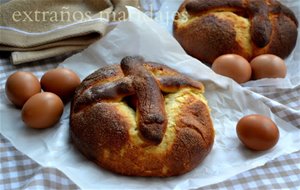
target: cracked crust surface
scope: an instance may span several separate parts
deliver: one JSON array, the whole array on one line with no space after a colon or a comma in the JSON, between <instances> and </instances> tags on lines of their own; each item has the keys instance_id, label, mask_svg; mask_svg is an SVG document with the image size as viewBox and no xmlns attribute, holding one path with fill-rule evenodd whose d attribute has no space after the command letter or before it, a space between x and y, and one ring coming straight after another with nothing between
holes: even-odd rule
<instances>
[{"instance_id":1,"label":"cracked crust surface","mask_svg":"<svg viewBox=\"0 0 300 190\"><path fill-rule=\"evenodd\" d=\"M268 53L277 55L283 58L287 57L292 51L296 44L298 32L297 33L298 23L297 18L290 9L275 0L212 0L208 1L204 0L185 0L179 9L174 21L174 36L188 53L202 61L207 63L211 63L220 55L231 53L239 54L249 60L259 55Z\"/></svg>"},{"instance_id":2,"label":"cracked crust surface","mask_svg":"<svg viewBox=\"0 0 300 190\"><path fill-rule=\"evenodd\" d=\"M214 140L214 130L207 101L203 95L204 87L200 82L193 80L165 66L156 63L146 62L141 57L127 57L118 65L114 65L99 69L84 80L81 85L76 91L72 104L70 120L70 127L71 139L80 152L99 165L104 168L123 175L140 176L158 176L162 177L179 175L191 171L208 155L212 148Z\"/></svg>"}]
</instances>

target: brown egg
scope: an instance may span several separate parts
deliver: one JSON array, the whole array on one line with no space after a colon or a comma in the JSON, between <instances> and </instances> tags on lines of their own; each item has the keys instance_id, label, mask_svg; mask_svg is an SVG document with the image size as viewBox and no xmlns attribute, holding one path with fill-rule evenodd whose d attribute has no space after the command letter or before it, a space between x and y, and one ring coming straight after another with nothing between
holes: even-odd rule
<instances>
[{"instance_id":1,"label":"brown egg","mask_svg":"<svg viewBox=\"0 0 300 190\"><path fill-rule=\"evenodd\" d=\"M75 73L69 69L63 68L58 68L49 71L45 73L41 79L41 85L43 90L47 92L51 92L56 94L57 95L65 102L67 102L73 95L75 90L80 83L81 82L79 77L78 77L76 73Z\"/></svg>"},{"instance_id":2,"label":"brown egg","mask_svg":"<svg viewBox=\"0 0 300 190\"><path fill-rule=\"evenodd\" d=\"M284 60L279 57L275 55L269 54L265 54L258 56L251 61L250 64L252 68L252 75L254 79L271 78L285 78L285 77L287 73L287 69Z\"/></svg>"},{"instance_id":3,"label":"brown egg","mask_svg":"<svg viewBox=\"0 0 300 190\"><path fill-rule=\"evenodd\" d=\"M48 128L52 126L58 122L62 114L64 109L64 105L61 99L56 95L52 93L48 92L44 92L35 95L30 98L24 105L22 111L22 119L27 126L33 128Z\"/></svg>"},{"instance_id":4,"label":"brown egg","mask_svg":"<svg viewBox=\"0 0 300 190\"><path fill-rule=\"evenodd\" d=\"M246 116L239 120L237 124L236 130L238 137L243 144L250 149L255 150L261 151L270 149L276 145L279 139L279 131L275 123L269 118L261 115L255 114L251 115Z\"/></svg>"},{"instance_id":5,"label":"brown egg","mask_svg":"<svg viewBox=\"0 0 300 190\"><path fill-rule=\"evenodd\" d=\"M18 71L8 77L5 88L6 94L9 100L18 107L22 107L29 98L35 94L39 93L41 90L40 82L36 76L29 72L26 72Z\"/></svg>"},{"instance_id":6,"label":"brown egg","mask_svg":"<svg viewBox=\"0 0 300 190\"><path fill-rule=\"evenodd\" d=\"M212 66L212 70L221 75L229 77L236 81L238 83L243 83L249 81L251 77L251 68L249 63L246 59L239 55L233 54L226 54L219 57L214 61Z\"/></svg>"}]
</instances>

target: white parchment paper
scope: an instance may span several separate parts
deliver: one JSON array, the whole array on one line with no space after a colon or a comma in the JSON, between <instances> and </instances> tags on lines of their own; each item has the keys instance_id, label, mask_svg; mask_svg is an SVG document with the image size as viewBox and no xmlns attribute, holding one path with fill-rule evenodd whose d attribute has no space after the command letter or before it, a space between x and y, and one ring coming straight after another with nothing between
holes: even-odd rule
<instances>
[{"instance_id":1,"label":"white parchment paper","mask_svg":"<svg viewBox=\"0 0 300 190\"><path fill-rule=\"evenodd\" d=\"M104 170L89 161L78 152L69 141L69 113L70 105L66 105L64 113L60 121L55 127L44 130L27 129L21 121L20 110L15 109L8 101L0 103L1 133L12 142L15 147L43 166L56 168L62 171L81 188L86 189L142 189L146 190L165 189L192 189L219 182L237 174L263 164L279 156L300 150L300 129L282 120L271 112L269 108L251 92L246 90L228 78L214 74L211 69L186 54L173 37L159 25L134 8L128 7L130 17L129 21L118 24L115 28L102 39L81 53L75 55L66 60L61 66L72 69L79 74L82 79L97 69L106 65L119 63L122 58L129 55L139 55L144 56L146 60L165 64L195 79L202 81L206 88L206 96L212 111L211 112L216 132L215 143L211 153L207 157L196 169L185 175L169 178L144 178L119 176ZM240 144L235 132L236 123L241 117L253 113L261 114L271 117L278 125L281 137L276 147L268 151L262 152L253 152L246 149Z\"/></svg>"}]
</instances>

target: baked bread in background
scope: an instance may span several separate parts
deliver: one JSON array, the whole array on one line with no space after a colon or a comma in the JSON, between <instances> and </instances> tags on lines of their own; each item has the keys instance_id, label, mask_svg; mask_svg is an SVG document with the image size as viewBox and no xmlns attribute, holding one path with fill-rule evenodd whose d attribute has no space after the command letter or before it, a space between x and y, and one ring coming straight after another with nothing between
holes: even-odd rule
<instances>
[{"instance_id":1,"label":"baked bread in background","mask_svg":"<svg viewBox=\"0 0 300 190\"><path fill-rule=\"evenodd\" d=\"M189 0L185 0L179 9L174 21L173 30L175 37L187 53L203 62L211 64L218 57L224 54L238 54L249 60L261 54L274 54L284 59L290 54L296 45L298 22L293 12L288 8L275 0Z\"/></svg>"},{"instance_id":2,"label":"baked bread in background","mask_svg":"<svg viewBox=\"0 0 300 190\"><path fill-rule=\"evenodd\" d=\"M71 140L81 153L102 167L109 170L120 174L134 176L158 176L162 177L179 175L190 171L198 165L211 151L214 141L214 130L209 108L204 95L204 87L202 83L189 78L164 65L145 61L140 57L126 57L118 64L105 67L98 70L86 78L77 89L71 106L70 125Z\"/></svg>"}]
</instances>

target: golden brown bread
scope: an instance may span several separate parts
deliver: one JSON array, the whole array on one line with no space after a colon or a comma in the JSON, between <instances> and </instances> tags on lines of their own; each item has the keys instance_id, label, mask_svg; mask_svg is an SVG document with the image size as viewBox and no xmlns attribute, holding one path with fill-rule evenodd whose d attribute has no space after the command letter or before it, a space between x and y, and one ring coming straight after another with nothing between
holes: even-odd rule
<instances>
[{"instance_id":1,"label":"golden brown bread","mask_svg":"<svg viewBox=\"0 0 300 190\"><path fill-rule=\"evenodd\" d=\"M292 51L296 44L298 32L297 33L298 22L293 12L288 8L275 0L189 0L185 0L179 9L174 21L173 30L175 37L186 51L190 55L206 63L211 63L219 56L231 53L238 54L249 60L261 54L274 54L282 58L286 58Z\"/></svg>"},{"instance_id":2,"label":"golden brown bread","mask_svg":"<svg viewBox=\"0 0 300 190\"><path fill-rule=\"evenodd\" d=\"M208 154L213 146L214 138L214 131L208 105L203 95L204 87L201 82L192 80L165 66L156 63L146 62L140 57L127 57L122 60L121 64L113 65L102 68L87 77L77 89L72 103L70 121L70 128L71 138L75 146L86 156L102 167L120 174L135 176L171 176L183 174L195 168Z\"/></svg>"}]
</instances>

